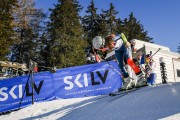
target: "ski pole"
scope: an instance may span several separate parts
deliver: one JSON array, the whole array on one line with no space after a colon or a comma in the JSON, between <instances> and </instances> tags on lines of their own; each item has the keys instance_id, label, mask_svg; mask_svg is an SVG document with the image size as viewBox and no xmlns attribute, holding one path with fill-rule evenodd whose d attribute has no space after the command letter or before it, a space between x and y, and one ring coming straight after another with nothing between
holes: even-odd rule
<instances>
[{"instance_id":1,"label":"ski pole","mask_svg":"<svg viewBox=\"0 0 180 120\"><path fill-rule=\"evenodd\" d=\"M162 49L160 47L154 54L150 56L150 59Z\"/></svg>"},{"instance_id":2,"label":"ski pole","mask_svg":"<svg viewBox=\"0 0 180 120\"><path fill-rule=\"evenodd\" d=\"M107 61L106 61L113 70L116 71L124 80L124 76L121 74L123 73L121 73L116 69ZM134 80L134 79L129 76L130 79Z\"/></svg>"},{"instance_id":3,"label":"ski pole","mask_svg":"<svg viewBox=\"0 0 180 120\"><path fill-rule=\"evenodd\" d=\"M21 103L22 105L22 100L23 100L26 89L26 85L27 87L31 76L30 71L28 77L28 78L26 82L25 87L23 92L22 97L19 103L18 109L20 109Z\"/></svg>"}]
</instances>

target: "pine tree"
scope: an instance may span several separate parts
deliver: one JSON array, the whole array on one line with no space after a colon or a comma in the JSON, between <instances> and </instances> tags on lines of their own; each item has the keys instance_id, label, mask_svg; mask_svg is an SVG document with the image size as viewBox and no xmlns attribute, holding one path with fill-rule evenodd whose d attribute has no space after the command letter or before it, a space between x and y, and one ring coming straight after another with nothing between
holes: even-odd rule
<instances>
[{"instance_id":1,"label":"pine tree","mask_svg":"<svg viewBox=\"0 0 180 120\"><path fill-rule=\"evenodd\" d=\"M119 25L118 23L118 31L119 33L123 32L126 36L129 39L127 40L136 39L142 40L148 42L152 42L152 38L150 38L147 34L149 33L146 31L144 31L143 25L139 22L141 21L136 21L138 20L134 17L133 13L130 13L129 18L130 19L125 18L123 22L120 21Z\"/></svg>"},{"instance_id":2,"label":"pine tree","mask_svg":"<svg viewBox=\"0 0 180 120\"><path fill-rule=\"evenodd\" d=\"M125 31L126 27L124 26L123 21L119 18L118 20L117 18L116 27L116 34L119 34L123 32L121 31Z\"/></svg>"},{"instance_id":3,"label":"pine tree","mask_svg":"<svg viewBox=\"0 0 180 120\"><path fill-rule=\"evenodd\" d=\"M108 30L109 33L116 33L117 29L116 22L117 24L117 21L116 16L119 12L115 10L115 6L111 3L110 2L110 6L109 10L104 11L106 10L102 10L104 16L105 16L107 24L109 29Z\"/></svg>"},{"instance_id":4,"label":"pine tree","mask_svg":"<svg viewBox=\"0 0 180 120\"><path fill-rule=\"evenodd\" d=\"M90 47L92 44L92 40L95 36L99 35L100 30L99 29L100 25L99 27L99 19L100 19L98 14L97 13L97 8L95 7L94 0L92 0L90 4L87 8L86 13L88 15L86 15L82 18L82 22L85 33L84 38L85 36L85 40L86 38L89 45Z\"/></svg>"},{"instance_id":5,"label":"pine tree","mask_svg":"<svg viewBox=\"0 0 180 120\"><path fill-rule=\"evenodd\" d=\"M8 58L9 53L10 55L10 48L12 43L14 39L13 37L14 35L13 26L12 22L13 24L13 17L12 15L13 11L17 6L17 0L0 0L0 60L7 60Z\"/></svg>"},{"instance_id":6,"label":"pine tree","mask_svg":"<svg viewBox=\"0 0 180 120\"><path fill-rule=\"evenodd\" d=\"M177 51L180 55L180 42L179 45L177 49Z\"/></svg>"},{"instance_id":7,"label":"pine tree","mask_svg":"<svg viewBox=\"0 0 180 120\"><path fill-rule=\"evenodd\" d=\"M82 9L77 0L58 0L58 3L56 4L54 9L50 9L52 12L50 16L49 31L50 42L47 48L49 48L49 54L50 66L56 66L59 68L69 67L72 66L81 65L85 63L85 55L83 46L85 46L86 45L84 40L82 40L83 35L83 31L82 27L80 23L80 17L78 13Z\"/></svg>"},{"instance_id":8,"label":"pine tree","mask_svg":"<svg viewBox=\"0 0 180 120\"><path fill-rule=\"evenodd\" d=\"M100 17L98 21L99 27L99 33L98 34L103 37L105 38L109 33L108 28L107 19L106 21L106 16L102 14L100 14Z\"/></svg>"},{"instance_id":9,"label":"pine tree","mask_svg":"<svg viewBox=\"0 0 180 120\"><path fill-rule=\"evenodd\" d=\"M38 60L36 61L38 61L38 65L43 66L48 66L49 62L49 57L48 59L49 50L48 52L49 48L48 49L49 45L48 47L49 41L48 34L49 33L45 32L41 35L38 47L38 52L39 52L38 56Z\"/></svg>"}]
</instances>

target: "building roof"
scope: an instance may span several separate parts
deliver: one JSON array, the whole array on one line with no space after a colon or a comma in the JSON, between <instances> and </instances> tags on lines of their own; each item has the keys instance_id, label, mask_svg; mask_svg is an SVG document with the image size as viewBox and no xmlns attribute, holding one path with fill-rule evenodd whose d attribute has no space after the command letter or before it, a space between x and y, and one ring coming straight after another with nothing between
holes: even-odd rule
<instances>
[{"instance_id":1,"label":"building roof","mask_svg":"<svg viewBox=\"0 0 180 120\"><path fill-rule=\"evenodd\" d=\"M144 45L147 46L154 48L162 48L160 49L166 51L170 52L170 49L167 47L155 44L156 43L151 43L143 41L136 39L135 38L136 44L136 48L139 49L143 47Z\"/></svg>"}]
</instances>

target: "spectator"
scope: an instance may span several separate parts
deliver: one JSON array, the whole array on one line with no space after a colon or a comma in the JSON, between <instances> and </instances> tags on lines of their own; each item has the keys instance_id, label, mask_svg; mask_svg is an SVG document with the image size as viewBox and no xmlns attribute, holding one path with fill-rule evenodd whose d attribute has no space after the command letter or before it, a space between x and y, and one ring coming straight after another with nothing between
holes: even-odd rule
<instances>
[{"instance_id":1,"label":"spectator","mask_svg":"<svg viewBox=\"0 0 180 120\"><path fill-rule=\"evenodd\" d=\"M150 54L149 54L147 55L146 56L146 63L145 68L148 75L147 80L147 84L151 86L151 85L155 85L156 79L156 75L155 71L156 65L155 61L150 57Z\"/></svg>"}]
</instances>

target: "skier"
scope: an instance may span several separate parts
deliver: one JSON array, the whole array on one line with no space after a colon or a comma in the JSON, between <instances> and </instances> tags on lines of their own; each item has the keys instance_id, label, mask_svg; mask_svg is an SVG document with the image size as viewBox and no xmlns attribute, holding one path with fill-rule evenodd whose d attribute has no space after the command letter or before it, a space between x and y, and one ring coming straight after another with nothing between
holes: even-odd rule
<instances>
[{"instance_id":1,"label":"skier","mask_svg":"<svg viewBox=\"0 0 180 120\"><path fill-rule=\"evenodd\" d=\"M148 74L147 83L149 86L154 85L155 85L156 79L156 75L155 71L156 65L155 61L151 58L149 57L152 55L149 54L147 55L146 56L146 63L145 67L146 71Z\"/></svg>"},{"instance_id":2,"label":"skier","mask_svg":"<svg viewBox=\"0 0 180 120\"><path fill-rule=\"evenodd\" d=\"M105 55L106 57L107 52L103 52L100 50L104 47L105 41L105 39L100 36L97 36L93 38L92 43L92 47L90 48L86 57L87 58L87 62L88 64L93 63L98 63L104 61Z\"/></svg>"},{"instance_id":3,"label":"skier","mask_svg":"<svg viewBox=\"0 0 180 120\"><path fill-rule=\"evenodd\" d=\"M120 68L122 73L124 77L123 89L129 89L129 86L131 89L131 84L133 84L137 87L141 86L146 85L146 81L144 75L141 70L133 61L132 56L131 45L127 40L124 34L122 33L120 37L120 35L116 35L112 34L108 35L105 39L105 49L104 47L103 51L110 50L110 51L114 50L115 51L115 55L118 62L119 68ZM132 83L132 78L131 79L126 71L125 72L124 65L124 56L128 65L132 68L136 75L138 79L137 81L133 81L135 83Z\"/></svg>"},{"instance_id":4,"label":"skier","mask_svg":"<svg viewBox=\"0 0 180 120\"><path fill-rule=\"evenodd\" d=\"M135 72L133 70L128 64L125 55L124 58L124 63L125 63L124 67L126 70L130 78L134 78L132 79L134 80L130 79L130 83L136 83L137 79ZM131 50L133 61L138 67L140 67L139 64L139 62L137 58L135 57L137 49L135 47L136 43L135 39L131 39L133 40L130 40ZM134 86L126 86L130 88Z\"/></svg>"}]
</instances>

